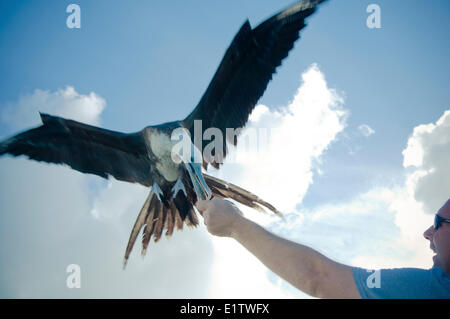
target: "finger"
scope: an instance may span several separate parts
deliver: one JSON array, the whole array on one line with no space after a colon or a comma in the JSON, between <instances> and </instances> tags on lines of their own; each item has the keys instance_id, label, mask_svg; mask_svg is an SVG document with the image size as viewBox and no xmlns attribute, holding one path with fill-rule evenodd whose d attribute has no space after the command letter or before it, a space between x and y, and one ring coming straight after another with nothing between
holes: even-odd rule
<instances>
[{"instance_id":1,"label":"finger","mask_svg":"<svg viewBox=\"0 0 450 319\"><path fill-rule=\"evenodd\" d=\"M202 217L203 215L203 220L205 225L207 226L209 219L209 211L207 210L203 213Z\"/></svg>"},{"instance_id":2,"label":"finger","mask_svg":"<svg viewBox=\"0 0 450 319\"><path fill-rule=\"evenodd\" d=\"M198 209L201 214L203 212L208 208L209 204L209 200L200 200L201 199L197 200L197 201L195 205L197 209Z\"/></svg>"}]
</instances>

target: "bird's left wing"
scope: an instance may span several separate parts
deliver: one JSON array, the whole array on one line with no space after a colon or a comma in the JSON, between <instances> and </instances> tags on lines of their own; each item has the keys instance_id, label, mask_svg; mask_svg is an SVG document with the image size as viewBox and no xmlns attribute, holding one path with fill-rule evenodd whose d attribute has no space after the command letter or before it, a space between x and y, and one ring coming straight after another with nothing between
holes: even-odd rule
<instances>
[{"instance_id":1,"label":"bird's left wing","mask_svg":"<svg viewBox=\"0 0 450 319\"><path fill-rule=\"evenodd\" d=\"M294 43L299 37L299 31L306 26L305 19L315 12L317 5L326 0L304 0L291 6L268 19L253 29L247 20L233 39L207 89L196 108L180 123L189 130L193 138L194 134L194 120L202 120L202 131L214 126L220 129L224 138L222 157L226 156L226 128L240 128L245 125L251 112L262 95L277 68L293 47ZM237 140L234 135L229 141L236 146ZM205 159L211 164L217 168L219 163ZM208 164L204 162L204 168Z\"/></svg>"},{"instance_id":2,"label":"bird's left wing","mask_svg":"<svg viewBox=\"0 0 450 319\"><path fill-rule=\"evenodd\" d=\"M0 156L8 153L14 156L24 155L33 160L59 164L67 164L72 168L81 172L93 174L106 178L110 175L118 180L130 182L136 182L150 187L153 183L150 173L152 166L148 156L144 138L141 132L127 134L108 130L62 118L45 114L41 114L43 125L16 135L0 143Z\"/></svg>"}]
</instances>

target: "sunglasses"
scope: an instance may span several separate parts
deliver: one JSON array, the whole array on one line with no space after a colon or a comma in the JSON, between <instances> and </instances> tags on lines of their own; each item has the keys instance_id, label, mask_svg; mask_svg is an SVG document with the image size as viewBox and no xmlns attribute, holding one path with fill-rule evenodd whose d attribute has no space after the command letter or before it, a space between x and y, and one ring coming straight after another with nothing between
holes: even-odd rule
<instances>
[{"instance_id":1,"label":"sunglasses","mask_svg":"<svg viewBox=\"0 0 450 319\"><path fill-rule=\"evenodd\" d=\"M435 216L434 223L434 227L436 230L441 226L442 222L450 223L450 219L446 219L441 217L437 214Z\"/></svg>"}]
</instances>

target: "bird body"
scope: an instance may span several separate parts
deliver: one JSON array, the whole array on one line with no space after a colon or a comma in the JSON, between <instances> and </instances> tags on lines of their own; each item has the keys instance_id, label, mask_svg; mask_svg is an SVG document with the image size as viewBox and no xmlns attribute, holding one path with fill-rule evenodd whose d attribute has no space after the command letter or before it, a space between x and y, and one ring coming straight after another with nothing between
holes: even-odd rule
<instances>
[{"instance_id":1,"label":"bird body","mask_svg":"<svg viewBox=\"0 0 450 319\"><path fill-rule=\"evenodd\" d=\"M237 136L229 137L224 133L230 128L234 129L244 127L257 102L264 92L272 76L299 37L299 31L305 27L305 19L316 11L316 7L325 0L302 0L273 16L253 29L247 20L239 30L225 54L207 89L196 107L185 119L147 127L135 133L121 133L46 114L41 114L42 125L18 134L0 143L0 155L9 154L15 156L24 155L33 160L66 165L83 173L94 174L104 178L111 176L120 181L138 183L152 188L133 226L125 254L125 264L138 235L142 229L142 255L146 252L150 239L160 240L164 229L169 237L175 228L182 229L184 225L195 226L199 223L194 208L197 199L208 199L212 197L229 198L247 206L261 210L266 208L281 216L276 208L249 192L237 186L204 173L210 165L218 169L227 155L227 142L236 146ZM221 132L221 148L214 150L216 156L206 156L202 153L204 148L203 132L214 127ZM183 142L188 142L181 153L174 150L180 141L172 138L177 129L185 133ZM195 132L197 120L202 122L200 132ZM200 136L200 141L195 140Z\"/></svg>"},{"instance_id":2,"label":"bird body","mask_svg":"<svg viewBox=\"0 0 450 319\"><path fill-rule=\"evenodd\" d=\"M169 182L175 182L181 173L180 163L176 163L172 158L172 150L176 142L171 139L171 135L168 134L167 131L162 131L156 128L148 127L143 130L143 134L147 143L149 150L149 156L151 160L155 162L155 167L165 180Z\"/></svg>"}]
</instances>

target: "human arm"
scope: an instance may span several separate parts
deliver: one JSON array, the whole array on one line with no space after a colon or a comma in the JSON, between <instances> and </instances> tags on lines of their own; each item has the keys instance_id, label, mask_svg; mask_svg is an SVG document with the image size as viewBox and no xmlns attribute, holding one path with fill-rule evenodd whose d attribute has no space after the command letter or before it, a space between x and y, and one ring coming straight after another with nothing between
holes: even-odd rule
<instances>
[{"instance_id":1,"label":"human arm","mask_svg":"<svg viewBox=\"0 0 450 319\"><path fill-rule=\"evenodd\" d=\"M316 251L308 247L282 238L268 231L262 227L244 217L237 207L230 202L220 199L214 199L210 201L199 201L196 206L203 216L209 232L214 235L230 237L236 240L259 259L265 265L274 272L297 288L312 296L322 298L360 298L354 281L352 267L335 262Z\"/></svg>"}]
</instances>

